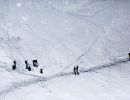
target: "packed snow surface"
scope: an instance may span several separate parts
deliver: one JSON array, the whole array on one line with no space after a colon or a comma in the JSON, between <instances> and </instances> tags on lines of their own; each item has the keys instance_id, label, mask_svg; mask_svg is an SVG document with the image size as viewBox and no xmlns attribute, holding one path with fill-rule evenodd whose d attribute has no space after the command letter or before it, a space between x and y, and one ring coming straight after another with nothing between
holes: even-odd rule
<instances>
[{"instance_id":1,"label":"packed snow surface","mask_svg":"<svg viewBox=\"0 0 130 100\"><path fill-rule=\"evenodd\" d=\"M78 76L70 75L72 76L65 76L58 78L53 79L45 82L43 81L39 83L30 85L31 86L20 88L22 89L18 89L6 95L3 100L37 100L35 99L42 100L129 100L130 98L130 94L129 96L130 90L130 81L127 80L130 80L130 63L124 63L122 64L118 64L115 66L113 66L92 72L84 73L82 75L82 73Z\"/></svg>"}]
</instances>

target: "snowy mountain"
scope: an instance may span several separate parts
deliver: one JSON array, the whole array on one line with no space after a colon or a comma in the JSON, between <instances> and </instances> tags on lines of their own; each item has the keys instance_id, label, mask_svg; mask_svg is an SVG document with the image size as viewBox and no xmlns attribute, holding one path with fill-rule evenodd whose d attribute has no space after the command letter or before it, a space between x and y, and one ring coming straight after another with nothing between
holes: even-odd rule
<instances>
[{"instance_id":1,"label":"snowy mountain","mask_svg":"<svg viewBox=\"0 0 130 100\"><path fill-rule=\"evenodd\" d=\"M130 52L130 7L130 0L0 0L0 82L0 100L37 100L35 99L44 100L44 99L51 100L120 100L130 100L129 92L130 88L129 81L130 71L128 59L128 52ZM80 75L75 77L70 75L72 75L73 68L75 65L79 65ZM31 65L32 71L28 72L25 68L25 60L28 60L30 65ZM32 60L37 59L39 64L39 68L36 68L32 67ZM13 71L11 69L14 59L17 63L17 70ZM43 74L38 73L40 68L43 68Z\"/></svg>"},{"instance_id":2,"label":"snowy mountain","mask_svg":"<svg viewBox=\"0 0 130 100\"><path fill-rule=\"evenodd\" d=\"M130 33L129 25L130 27L129 21L130 17L129 6L130 2L129 0L125 1L121 0L120 1L112 0L40 0L36 1L32 0L0 0L1 7L0 14L1 19L0 30L0 36L1 62L12 64L12 60L17 60L19 66L23 66L24 62L26 59L30 61L30 63L32 59L38 59L42 67L51 68L53 71L55 67L60 70L69 65L81 56L83 55L78 63L79 64L84 67L88 65L94 65L101 63L102 61L106 61L113 57L123 55L130 51L129 46L130 41L129 39Z\"/></svg>"}]
</instances>

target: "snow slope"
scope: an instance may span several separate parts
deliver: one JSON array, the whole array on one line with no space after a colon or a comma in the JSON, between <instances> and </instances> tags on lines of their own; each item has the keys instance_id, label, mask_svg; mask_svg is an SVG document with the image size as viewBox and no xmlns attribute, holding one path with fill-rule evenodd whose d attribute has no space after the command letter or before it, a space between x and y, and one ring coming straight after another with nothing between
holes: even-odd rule
<instances>
[{"instance_id":1,"label":"snow slope","mask_svg":"<svg viewBox=\"0 0 130 100\"><path fill-rule=\"evenodd\" d=\"M123 58L127 58L127 54L130 50L130 27L130 1L128 0L0 0L0 76L0 99L5 100L37 100L35 99L44 100L44 99L51 100L95 100L129 100L130 86L129 78L130 74L130 63L117 64L116 66L112 66L101 70L93 71L77 76L68 76L71 74L59 78L55 78L56 73L59 75L63 74L57 72L72 72L73 65L78 65L81 70L93 67L99 65L112 63L119 60ZM39 68L44 68L44 73L41 75L38 68L33 68L31 72L28 72L25 68L24 60L28 60L32 67L32 59L38 59L39 64ZM12 65L13 60L17 60L18 69L15 71L10 70ZM48 78L47 75L51 75L52 77ZM53 75L55 79L52 79Z\"/></svg>"},{"instance_id":2,"label":"snow slope","mask_svg":"<svg viewBox=\"0 0 130 100\"><path fill-rule=\"evenodd\" d=\"M86 67L92 65L96 65L109 60L114 59L119 56L126 55L130 51L129 47L130 43L129 35L130 29L129 30L130 22L130 13L129 9L130 1L128 0L124 1L122 0L116 1L118 0L40 0L36 1L32 0L0 0L0 52L1 59L0 60L3 63L7 63L8 66L11 66L14 59L16 59L19 67L25 68L24 62L27 58L31 64L32 59L38 59L39 63L40 63L40 67L44 67L46 73L53 73L59 71L63 69L67 66L71 64L73 65L78 64L83 67ZM76 59L79 62L75 63ZM80 61L78 58L81 56Z\"/></svg>"},{"instance_id":3,"label":"snow slope","mask_svg":"<svg viewBox=\"0 0 130 100\"><path fill-rule=\"evenodd\" d=\"M130 98L129 94L130 92L130 82L127 80L130 80L130 64L129 62L127 63L119 64L115 66L113 66L92 72L90 72L82 74L82 73L78 76L70 75L72 76L65 76L58 78L53 79L49 81L44 82L44 81L37 84L33 84L27 87L26 87L19 89L7 94L2 100L37 100L35 99L42 100L129 100Z\"/></svg>"}]
</instances>

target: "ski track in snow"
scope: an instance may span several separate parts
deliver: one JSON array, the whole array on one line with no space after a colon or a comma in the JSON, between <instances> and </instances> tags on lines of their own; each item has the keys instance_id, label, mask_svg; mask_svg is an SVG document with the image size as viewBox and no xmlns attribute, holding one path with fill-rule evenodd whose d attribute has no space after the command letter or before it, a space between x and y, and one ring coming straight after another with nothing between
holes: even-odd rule
<instances>
[{"instance_id":1,"label":"ski track in snow","mask_svg":"<svg viewBox=\"0 0 130 100\"><path fill-rule=\"evenodd\" d=\"M92 20L90 20L88 16L87 17L78 13L73 13L72 12L70 13L70 12L67 12L67 14L71 15L71 16L74 16L78 18L81 18L84 19L89 22L90 24L92 24L94 27L97 27L98 29L102 30L102 33L106 33L105 29L103 27L95 23L95 22L92 21ZM104 35L102 34L96 37L96 39L92 42L91 46L88 48L88 50L84 52L83 54L81 54L77 59L67 66L61 72L67 69L68 68L76 62L86 54L88 55L89 53L93 49L94 46L97 42ZM87 17L88 17L88 18Z\"/></svg>"},{"instance_id":2,"label":"ski track in snow","mask_svg":"<svg viewBox=\"0 0 130 100\"><path fill-rule=\"evenodd\" d=\"M9 93L14 91L15 89L19 89L23 87L28 86L32 84L35 84L39 82L44 81L44 82L52 79L57 78L64 76L68 76L74 74L73 72L60 72L62 73L57 73L47 77L35 77L26 81L16 82L9 86L5 86L7 87L5 88L4 89L0 91L0 100L3 100L5 95ZM101 69L110 67L118 64L127 62L130 60L127 58L123 58L121 59L122 58L118 59L118 60L107 63L97 66L87 69L83 69L79 70L79 73L93 72L98 70Z\"/></svg>"}]
</instances>

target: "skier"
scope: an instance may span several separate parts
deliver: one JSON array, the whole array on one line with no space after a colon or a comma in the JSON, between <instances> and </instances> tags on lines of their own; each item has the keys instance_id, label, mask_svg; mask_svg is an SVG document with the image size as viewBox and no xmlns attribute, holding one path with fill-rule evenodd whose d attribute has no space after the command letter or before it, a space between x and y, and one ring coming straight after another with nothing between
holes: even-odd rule
<instances>
[{"instance_id":1,"label":"skier","mask_svg":"<svg viewBox=\"0 0 130 100\"><path fill-rule=\"evenodd\" d=\"M16 61L15 60L13 61L14 65L12 67L13 70L17 69L16 68Z\"/></svg>"},{"instance_id":2,"label":"skier","mask_svg":"<svg viewBox=\"0 0 130 100\"><path fill-rule=\"evenodd\" d=\"M28 71L31 71L31 68L27 60L25 60L26 68Z\"/></svg>"},{"instance_id":3,"label":"skier","mask_svg":"<svg viewBox=\"0 0 130 100\"><path fill-rule=\"evenodd\" d=\"M76 74L79 75L79 69L78 71L79 68L77 64L76 69Z\"/></svg>"},{"instance_id":4,"label":"skier","mask_svg":"<svg viewBox=\"0 0 130 100\"><path fill-rule=\"evenodd\" d=\"M31 71L31 67L29 65L28 70L29 71Z\"/></svg>"},{"instance_id":5,"label":"skier","mask_svg":"<svg viewBox=\"0 0 130 100\"><path fill-rule=\"evenodd\" d=\"M13 61L14 65L16 65L16 61L15 60Z\"/></svg>"},{"instance_id":6,"label":"skier","mask_svg":"<svg viewBox=\"0 0 130 100\"><path fill-rule=\"evenodd\" d=\"M73 71L76 76L76 68L75 65Z\"/></svg>"},{"instance_id":7,"label":"skier","mask_svg":"<svg viewBox=\"0 0 130 100\"><path fill-rule=\"evenodd\" d=\"M28 61L26 60L25 59L26 69L28 69Z\"/></svg>"},{"instance_id":8,"label":"skier","mask_svg":"<svg viewBox=\"0 0 130 100\"><path fill-rule=\"evenodd\" d=\"M130 60L130 53L128 53L129 57L129 62Z\"/></svg>"},{"instance_id":9,"label":"skier","mask_svg":"<svg viewBox=\"0 0 130 100\"><path fill-rule=\"evenodd\" d=\"M40 69L40 73L42 74L43 73L43 69Z\"/></svg>"},{"instance_id":10,"label":"skier","mask_svg":"<svg viewBox=\"0 0 130 100\"><path fill-rule=\"evenodd\" d=\"M33 60L33 65L34 67L38 67L38 65L39 65L37 60Z\"/></svg>"}]
</instances>

